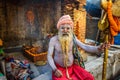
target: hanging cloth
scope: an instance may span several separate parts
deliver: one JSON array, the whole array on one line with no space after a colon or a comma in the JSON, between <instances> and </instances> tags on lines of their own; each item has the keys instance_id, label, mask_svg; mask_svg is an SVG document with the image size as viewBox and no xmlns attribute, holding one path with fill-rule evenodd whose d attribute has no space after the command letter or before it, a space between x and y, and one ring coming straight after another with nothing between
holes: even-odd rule
<instances>
[{"instance_id":1,"label":"hanging cloth","mask_svg":"<svg viewBox=\"0 0 120 80\"><path fill-rule=\"evenodd\" d=\"M75 35L73 33L73 52L74 60L76 60L78 62L79 66L83 67L84 69L85 67L85 63L84 65L83 57L81 55L80 51L78 49L76 42Z\"/></svg>"}]
</instances>

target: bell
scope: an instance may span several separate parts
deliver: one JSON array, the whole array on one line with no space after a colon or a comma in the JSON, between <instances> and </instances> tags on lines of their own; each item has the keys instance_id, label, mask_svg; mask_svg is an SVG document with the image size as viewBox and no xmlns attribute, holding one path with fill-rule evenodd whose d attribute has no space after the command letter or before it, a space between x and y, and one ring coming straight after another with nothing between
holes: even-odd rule
<instances>
[{"instance_id":1,"label":"bell","mask_svg":"<svg viewBox=\"0 0 120 80\"><path fill-rule=\"evenodd\" d=\"M104 22L101 21L103 20L98 21L98 29L102 31L104 31L107 27L108 29L109 23L107 19L106 18Z\"/></svg>"}]
</instances>

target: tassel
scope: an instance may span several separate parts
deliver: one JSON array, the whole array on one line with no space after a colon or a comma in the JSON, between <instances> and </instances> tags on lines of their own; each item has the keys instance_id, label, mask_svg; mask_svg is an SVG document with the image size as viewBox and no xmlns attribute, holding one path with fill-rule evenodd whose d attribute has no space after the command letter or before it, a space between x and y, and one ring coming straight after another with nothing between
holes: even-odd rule
<instances>
[{"instance_id":1,"label":"tassel","mask_svg":"<svg viewBox=\"0 0 120 80\"><path fill-rule=\"evenodd\" d=\"M66 75L68 79L69 80L73 80L69 75L67 67L66 68Z\"/></svg>"}]
</instances>

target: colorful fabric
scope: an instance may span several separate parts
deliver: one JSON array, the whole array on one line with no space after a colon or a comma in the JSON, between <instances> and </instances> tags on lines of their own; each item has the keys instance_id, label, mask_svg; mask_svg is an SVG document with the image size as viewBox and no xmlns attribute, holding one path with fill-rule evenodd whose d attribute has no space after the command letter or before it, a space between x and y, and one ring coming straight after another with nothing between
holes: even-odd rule
<instances>
[{"instance_id":1,"label":"colorful fabric","mask_svg":"<svg viewBox=\"0 0 120 80\"><path fill-rule=\"evenodd\" d=\"M76 60L79 65L80 66L84 68L85 68L84 61L83 62L83 57L81 55L80 51L78 49L75 37L74 33L73 36L73 44L74 42L73 48L73 52L74 60Z\"/></svg>"},{"instance_id":2,"label":"colorful fabric","mask_svg":"<svg viewBox=\"0 0 120 80\"><path fill-rule=\"evenodd\" d=\"M94 78L91 74L81 67L75 64L71 65L73 66L68 67L68 71L70 76L72 79L73 80L94 80ZM57 68L58 69L62 71L63 75L61 78L58 78L54 75L54 71L52 75L52 80L68 80L66 74L66 69L58 64L56 64Z\"/></svg>"},{"instance_id":3,"label":"colorful fabric","mask_svg":"<svg viewBox=\"0 0 120 80\"><path fill-rule=\"evenodd\" d=\"M0 54L3 54L4 53L3 49L0 49Z\"/></svg>"},{"instance_id":4,"label":"colorful fabric","mask_svg":"<svg viewBox=\"0 0 120 80\"><path fill-rule=\"evenodd\" d=\"M68 15L63 15L59 20L57 24L57 29L61 28L60 27L60 25L65 24L70 24L73 29L73 22L70 16Z\"/></svg>"}]
</instances>

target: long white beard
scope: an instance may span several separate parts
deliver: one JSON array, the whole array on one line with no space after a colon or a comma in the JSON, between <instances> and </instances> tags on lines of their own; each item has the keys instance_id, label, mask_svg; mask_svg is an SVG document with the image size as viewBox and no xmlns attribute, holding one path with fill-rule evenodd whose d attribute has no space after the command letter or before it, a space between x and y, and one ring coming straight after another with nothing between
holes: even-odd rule
<instances>
[{"instance_id":1,"label":"long white beard","mask_svg":"<svg viewBox=\"0 0 120 80\"><path fill-rule=\"evenodd\" d=\"M66 69L66 75L69 80L73 80L72 79L69 74L68 71L67 67L68 63L68 54L69 56L68 52L70 48L70 44L73 38L72 33L69 33L64 35L59 32L58 36L61 46L64 59L64 65Z\"/></svg>"},{"instance_id":2,"label":"long white beard","mask_svg":"<svg viewBox=\"0 0 120 80\"><path fill-rule=\"evenodd\" d=\"M64 56L64 66L67 66L68 57L68 53L70 46L70 44L72 40L72 33L68 33L68 36L67 34L63 35L59 32L58 36L61 46L62 52Z\"/></svg>"}]
</instances>

